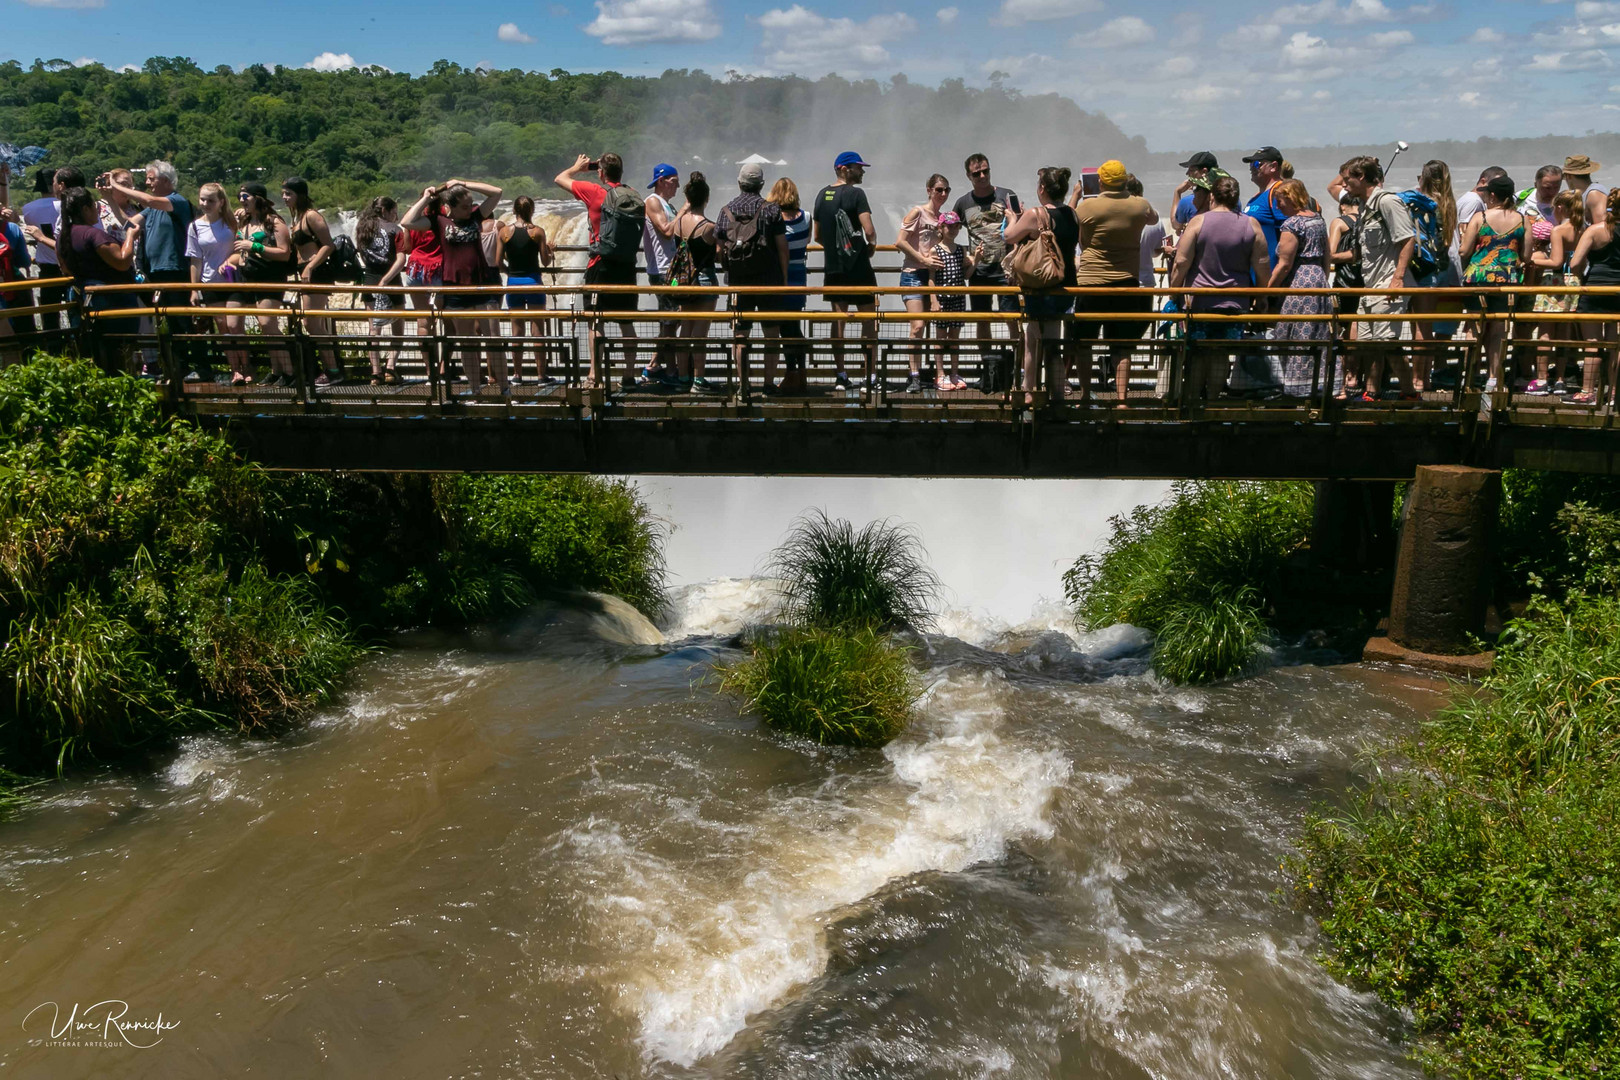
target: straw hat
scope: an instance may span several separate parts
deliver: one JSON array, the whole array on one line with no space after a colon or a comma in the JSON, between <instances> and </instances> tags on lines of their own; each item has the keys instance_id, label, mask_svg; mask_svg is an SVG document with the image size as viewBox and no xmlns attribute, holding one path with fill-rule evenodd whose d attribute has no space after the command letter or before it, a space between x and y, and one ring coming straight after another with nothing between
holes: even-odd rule
<instances>
[{"instance_id":1,"label":"straw hat","mask_svg":"<svg viewBox=\"0 0 1620 1080\"><path fill-rule=\"evenodd\" d=\"M1566 174L1589 175L1599 170L1602 165L1594 162L1586 155L1575 155L1566 158L1562 171Z\"/></svg>"}]
</instances>

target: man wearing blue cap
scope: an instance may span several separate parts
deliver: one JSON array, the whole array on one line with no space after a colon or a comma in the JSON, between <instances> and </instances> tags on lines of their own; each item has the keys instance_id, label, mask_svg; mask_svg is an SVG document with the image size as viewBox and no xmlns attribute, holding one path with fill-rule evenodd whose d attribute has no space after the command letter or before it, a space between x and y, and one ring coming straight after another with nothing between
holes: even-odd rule
<instances>
[{"instance_id":1,"label":"man wearing blue cap","mask_svg":"<svg viewBox=\"0 0 1620 1080\"><path fill-rule=\"evenodd\" d=\"M824 286L876 286L876 281L869 257L877 242L868 199L859 186L869 165L854 151L845 151L835 158L836 183L820 190L813 205L814 239L824 249ZM833 310L876 312L875 294L836 294L827 298ZM844 352L840 347L835 381L840 388L848 389L851 384L845 371ZM868 375L875 380L875 345L863 345ZM860 336L869 340L875 338L876 322L858 323ZM841 341L844 335L841 328L837 333Z\"/></svg>"},{"instance_id":2,"label":"man wearing blue cap","mask_svg":"<svg viewBox=\"0 0 1620 1080\"><path fill-rule=\"evenodd\" d=\"M646 227L643 238L645 262L650 286L667 286L671 284L670 269L677 245L674 229L675 211L670 201L679 188L678 171L671 164L661 163L654 167L649 188L651 192L645 201ZM674 369L672 361L673 343L661 340L655 350L654 368L647 372L648 376L673 375ZM671 293L657 294L657 309L662 312L677 310L676 296ZM660 321L659 338L670 339L675 336L678 325L675 321Z\"/></svg>"}]
</instances>

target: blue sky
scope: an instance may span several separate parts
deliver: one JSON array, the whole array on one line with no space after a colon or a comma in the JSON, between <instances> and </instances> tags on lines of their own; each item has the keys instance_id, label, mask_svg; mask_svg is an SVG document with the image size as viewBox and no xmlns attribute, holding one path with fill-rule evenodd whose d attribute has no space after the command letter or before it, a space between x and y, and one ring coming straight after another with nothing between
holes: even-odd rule
<instances>
[{"instance_id":1,"label":"blue sky","mask_svg":"<svg viewBox=\"0 0 1620 1080\"><path fill-rule=\"evenodd\" d=\"M243 33L242 9L186 0L155 6L138 0L0 0L7 7L0 59L93 59L115 67L159 55L188 55L201 64L367 65L419 72L441 57L467 65L654 73L673 67L753 73L890 77L897 72L929 85L953 76L981 85L1000 71L1008 84L1030 92L1059 91L1108 116L1158 149L1206 145L1311 145L1346 141L1548 134L1620 129L1620 0L1328 0L1292 4L1246 0L1216 6L1155 0L990 0L986 3L813 0L803 3L735 3L728 0L559 0L456 5L419 0L331 3L264 0L252 8L252 33Z\"/></svg>"}]
</instances>

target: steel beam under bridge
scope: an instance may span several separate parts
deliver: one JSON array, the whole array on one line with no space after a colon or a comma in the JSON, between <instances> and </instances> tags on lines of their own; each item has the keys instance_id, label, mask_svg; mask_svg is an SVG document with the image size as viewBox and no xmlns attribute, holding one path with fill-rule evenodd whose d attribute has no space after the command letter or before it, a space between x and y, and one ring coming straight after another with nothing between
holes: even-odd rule
<instances>
[{"instance_id":1,"label":"steel beam under bridge","mask_svg":"<svg viewBox=\"0 0 1620 1080\"><path fill-rule=\"evenodd\" d=\"M1514 466L1608 474L1620 474L1620 435L1601 429L1477 426L1464 420L1410 424L1198 420L1140 422L964 420L698 418L362 416L330 414L199 415L198 420L227 434L248 457L271 469L302 470L728 475L795 475L1055 478L1407 479L1422 465Z\"/></svg>"}]
</instances>

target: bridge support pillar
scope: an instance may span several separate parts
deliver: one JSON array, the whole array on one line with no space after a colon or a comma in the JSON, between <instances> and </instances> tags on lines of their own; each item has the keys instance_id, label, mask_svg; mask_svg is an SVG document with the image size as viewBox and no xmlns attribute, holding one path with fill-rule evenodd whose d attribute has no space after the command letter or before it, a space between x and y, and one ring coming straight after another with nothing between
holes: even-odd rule
<instances>
[{"instance_id":1,"label":"bridge support pillar","mask_svg":"<svg viewBox=\"0 0 1620 1080\"><path fill-rule=\"evenodd\" d=\"M1394 531L1392 518L1394 482L1329 480L1316 482L1311 548L1316 566L1334 573L1388 570L1394 558Z\"/></svg>"},{"instance_id":2,"label":"bridge support pillar","mask_svg":"<svg viewBox=\"0 0 1620 1080\"><path fill-rule=\"evenodd\" d=\"M1500 497L1501 479L1499 471L1446 465L1420 466L1410 494L1400 538L1388 628L1389 639L1400 646L1423 653L1454 654L1472 651L1470 637L1484 634L1492 574L1492 544Z\"/></svg>"}]
</instances>

